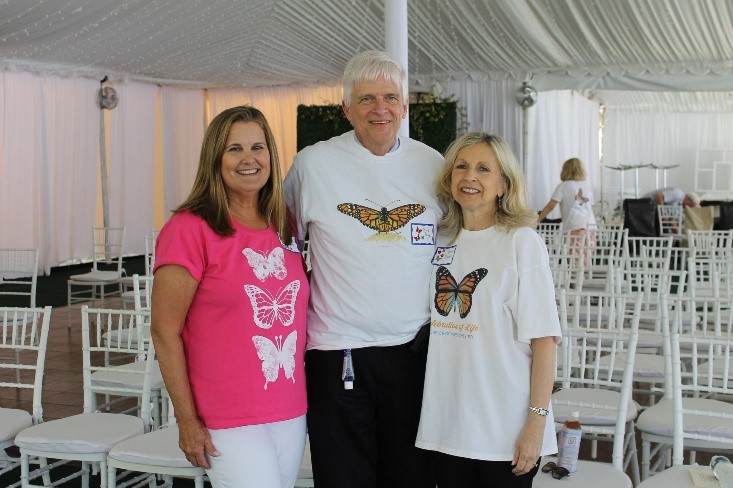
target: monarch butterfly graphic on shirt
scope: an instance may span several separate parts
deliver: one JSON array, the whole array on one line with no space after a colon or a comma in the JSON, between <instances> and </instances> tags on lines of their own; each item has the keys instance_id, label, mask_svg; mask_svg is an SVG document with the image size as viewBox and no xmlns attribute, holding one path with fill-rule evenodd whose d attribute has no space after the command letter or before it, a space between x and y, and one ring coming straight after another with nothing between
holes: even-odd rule
<instances>
[{"instance_id":1,"label":"monarch butterfly graphic on shirt","mask_svg":"<svg viewBox=\"0 0 733 488\"><path fill-rule=\"evenodd\" d=\"M263 361L261 368L265 378L264 390L268 389L268 383L276 381L279 376L279 371L282 366L285 377L291 380L295 383L294 373L295 369L295 356L297 341L297 331L293 331L282 341L282 335L277 335L274 342L266 337L256 335L252 337L253 342L257 351L258 358Z\"/></svg>"},{"instance_id":2,"label":"monarch butterfly graphic on shirt","mask_svg":"<svg viewBox=\"0 0 733 488\"><path fill-rule=\"evenodd\" d=\"M404 226L411 220L425 211L425 206L418 204L408 204L399 206L389 210L385 207L381 207L379 210L362 205L351 203L342 203L337 206L338 211L355 219L365 226L380 233L386 233L398 230Z\"/></svg>"},{"instance_id":3,"label":"monarch butterfly graphic on shirt","mask_svg":"<svg viewBox=\"0 0 733 488\"><path fill-rule=\"evenodd\" d=\"M447 268L443 266L439 266L436 273L435 293L434 302L437 310L440 315L447 316L453 309L457 309L461 318L465 318L470 311L472 304L472 295L478 284L487 274L488 270L484 268L479 268L469 273L458 284Z\"/></svg>"}]
</instances>

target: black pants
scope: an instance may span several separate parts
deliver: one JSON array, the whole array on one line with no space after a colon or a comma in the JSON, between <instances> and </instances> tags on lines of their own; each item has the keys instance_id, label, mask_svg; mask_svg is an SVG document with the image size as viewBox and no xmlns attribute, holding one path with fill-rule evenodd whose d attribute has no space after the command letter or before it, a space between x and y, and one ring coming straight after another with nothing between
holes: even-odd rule
<instances>
[{"instance_id":1,"label":"black pants","mask_svg":"<svg viewBox=\"0 0 733 488\"><path fill-rule=\"evenodd\" d=\"M438 488L494 488L498 487L505 488L531 488L533 480L539 469L539 464L526 474L518 476L512 473L511 461L488 461L471 459L453 456L442 453L434 452Z\"/></svg>"},{"instance_id":2,"label":"black pants","mask_svg":"<svg viewBox=\"0 0 733 488\"><path fill-rule=\"evenodd\" d=\"M414 446L419 422L426 359L412 352L407 345L398 346L352 349L355 378L353 390L345 390L341 378L343 352L310 350L306 354L306 374L308 397L308 424L315 488L435 488L435 481L429 452L418 449Z\"/></svg>"}]
</instances>

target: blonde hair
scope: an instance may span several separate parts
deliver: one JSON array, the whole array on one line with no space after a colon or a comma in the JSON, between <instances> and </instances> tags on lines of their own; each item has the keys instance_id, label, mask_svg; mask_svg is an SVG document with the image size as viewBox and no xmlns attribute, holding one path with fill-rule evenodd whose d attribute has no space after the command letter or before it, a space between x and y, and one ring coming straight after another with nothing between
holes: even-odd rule
<instances>
[{"instance_id":1,"label":"blonde hair","mask_svg":"<svg viewBox=\"0 0 733 488\"><path fill-rule=\"evenodd\" d=\"M457 237L464 224L460 205L454 199L451 190L451 177L454 164L460 151L476 144L487 144L494 152L498 159L504 190L504 194L498 201L496 217L497 226L507 230L520 227L535 227L537 222L537 213L527 205L526 186L522 172L510 147L506 141L499 136L480 132L474 132L462 135L449 146L446 152L443 165L438 175L435 185L436 196L447 211L439 224L440 231L449 237L451 242Z\"/></svg>"},{"instance_id":2,"label":"blonde hair","mask_svg":"<svg viewBox=\"0 0 733 488\"><path fill-rule=\"evenodd\" d=\"M187 210L204 219L215 233L222 236L231 236L235 232L231 222L227 197L221 171L221 161L232 124L239 122L254 122L263 130L270 156L270 177L259 193L258 204L258 211L275 229L284 245L291 245L293 230L288 220L284 196L283 183L278 154L273 134L265 117L259 110L249 106L238 106L223 111L212 120L205 132L200 155L199 165L192 189L186 200L175 209L176 213Z\"/></svg>"},{"instance_id":3,"label":"blonde hair","mask_svg":"<svg viewBox=\"0 0 733 488\"><path fill-rule=\"evenodd\" d=\"M567 160L563 164L560 177L561 181L584 181L586 178L586 173L582 162L579 158L575 157Z\"/></svg>"}]
</instances>

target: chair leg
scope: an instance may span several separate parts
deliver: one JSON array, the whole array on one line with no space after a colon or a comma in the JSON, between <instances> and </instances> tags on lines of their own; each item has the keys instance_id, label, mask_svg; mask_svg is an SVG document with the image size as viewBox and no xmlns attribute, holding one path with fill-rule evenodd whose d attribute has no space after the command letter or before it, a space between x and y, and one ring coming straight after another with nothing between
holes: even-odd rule
<instances>
[{"instance_id":1,"label":"chair leg","mask_svg":"<svg viewBox=\"0 0 733 488\"><path fill-rule=\"evenodd\" d=\"M20 453L21 460L21 488L29 488L29 455L22 452Z\"/></svg>"},{"instance_id":2,"label":"chair leg","mask_svg":"<svg viewBox=\"0 0 733 488\"><path fill-rule=\"evenodd\" d=\"M649 476L650 458L650 449L651 451L650 441L642 439L642 450L641 473L641 479L642 481L646 480Z\"/></svg>"},{"instance_id":3,"label":"chair leg","mask_svg":"<svg viewBox=\"0 0 733 488\"><path fill-rule=\"evenodd\" d=\"M203 475L198 475L200 476L196 476L195 481L195 488L204 488L204 482Z\"/></svg>"},{"instance_id":4,"label":"chair leg","mask_svg":"<svg viewBox=\"0 0 733 488\"><path fill-rule=\"evenodd\" d=\"M47 470L42 473L42 478L44 486L49 485L51 485L51 482L50 471ZM47 468L48 463L47 458L39 458L39 467L42 469Z\"/></svg>"},{"instance_id":5,"label":"chair leg","mask_svg":"<svg viewBox=\"0 0 733 488\"><path fill-rule=\"evenodd\" d=\"M107 484L109 488L116 488L116 468L111 466L110 465L107 469Z\"/></svg>"},{"instance_id":6,"label":"chair leg","mask_svg":"<svg viewBox=\"0 0 733 488\"><path fill-rule=\"evenodd\" d=\"M627 453L628 462L631 466L633 486L637 486L640 482L639 462L636 444L635 430L633 421L627 424L627 430L628 434L626 435L624 451ZM624 468L628 464L624 463Z\"/></svg>"}]
</instances>

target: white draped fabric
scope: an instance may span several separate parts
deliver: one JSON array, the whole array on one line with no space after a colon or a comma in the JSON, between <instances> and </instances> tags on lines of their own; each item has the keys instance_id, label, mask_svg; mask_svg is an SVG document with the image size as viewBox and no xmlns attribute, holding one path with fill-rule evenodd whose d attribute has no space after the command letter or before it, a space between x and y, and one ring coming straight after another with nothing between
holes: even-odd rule
<instances>
[{"instance_id":1,"label":"white draped fabric","mask_svg":"<svg viewBox=\"0 0 733 488\"><path fill-rule=\"evenodd\" d=\"M62 262L87 256L91 253L91 226L95 218L96 191L98 178L99 132L99 110L94 103L99 83L85 78L60 78L22 73L0 72L0 247L40 247L40 267L48 273L51 267Z\"/></svg>"},{"instance_id":2,"label":"white draped fabric","mask_svg":"<svg viewBox=\"0 0 733 488\"><path fill-rule=\"evenodd\" d=\"M163 183L164 199L162 212L156 215L156 222L167 220L171 213L189 194L197 171L201 145L206 124L204 112L204 94L202 90L168 87L162 87L161 92L161 107L162 153L164 168L164 179Z\"/></svg>"},{"instance_id":3,"label":"white draped fabric","mask_svg":"<svg viewBox=\"0 0 733 488\"><path fill-rule=\"evenodd\" d=\"M599 145L600 109L599 104L586 98L574 90L541 92L536 105L528 109L531 116L528 131L528 142L527 175L530 200L534 208L538 210L542 209L559 183L562 165L568 158L577 157L582 160L588 174L587 178L593 189L596 201L600 202L601 192L599 157ZM557 206L549 218L560 218Z\"/></svg>"},{"instance_id":4,"label":"white draped fabric","mask_svg":"<svg viewBox=\"0 0 733 488\"><path fill-rule=\"evenodd\" d=\"M126 232L123 250L125 254L144 254L145 249L144 236L152 231L154 227L153 215L154 203L154 183L157 136L157 109L159 86L147 83L132 82L116 87L120 102L114 110L109 111L109 150L108 159L110 227L125 227Z\"/></svg>"},{"instance_id":5,"label":"white draped fabric","mask_svg":"<svg viewBox=\"0 0 733 488\"><path fill-rule=\"evenodd\" d=\"M680 165L667 171L667 186L673 186L688 191L695 190L695 164L698 150L713 149L733 149L733 113L665 112L646 112L608 109L604 117L604 166L635 165L653 163L658 166ZM607 200L612 203L621 197L621 172L606 168L604 172L604 185ZM640 196L662 185L662 176L651 167L638 170ZM635 170L628 170L623 177L626 197L635 197Z\"/></svg>"}]
</instances>

